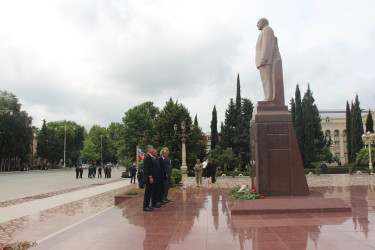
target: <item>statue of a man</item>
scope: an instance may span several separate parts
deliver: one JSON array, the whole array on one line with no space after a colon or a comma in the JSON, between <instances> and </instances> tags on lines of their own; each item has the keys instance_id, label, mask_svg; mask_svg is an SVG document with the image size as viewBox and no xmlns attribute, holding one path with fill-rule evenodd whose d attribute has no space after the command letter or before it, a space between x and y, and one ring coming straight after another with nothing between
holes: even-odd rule
<instances>
[{"instance_id":1,"label":"statue of a man","mask_svg":"<svg viewBox=\"0 0 375 250\"><path fill-rule=\"evenodd\" d=\"M258 29L262 31L259 35L256 46L256 66L260 73L265 99L264 97L264 101L273 101L275 97L275 79L274 66L276 61L281 59L277 43L277 39L274 34L274 31L268 25L270 24L266 18L260 18L257 24Z\"/></svg>"}]
</instances>

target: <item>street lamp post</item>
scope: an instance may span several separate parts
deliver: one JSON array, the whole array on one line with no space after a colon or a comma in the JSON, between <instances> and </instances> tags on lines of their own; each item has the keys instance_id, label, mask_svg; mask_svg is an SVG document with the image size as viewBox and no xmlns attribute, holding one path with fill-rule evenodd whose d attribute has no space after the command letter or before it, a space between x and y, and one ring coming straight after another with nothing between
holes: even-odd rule
<instances>
[{"instance_id":1,"label":"street lamp post","mask_svg":"<svg viewBox=\"0 0 375 250\"><path fill-rule=\"evenodd\" d=\"M67 167L66 166L66 132L67 128L73 128L71 129L75 130L75 127L73 126L69 126L65 125L60 127L64 127L64 154L63 158L64 157L63 159L64 163L63 168Z\"/></svg>"},{"instance_id":2,"label":"street lamp post","mask_svg":"<svg viewBox=\"0 0 375 250\"><path fill-rule=\"evenodd\" d=\"M99 136L101 139L101 165L104 166L103 163L103 155L102 140L104 135L99 135Z\"/></svg>"},{"instance_id":3,"label":"street lamp post","mask_svg":"<svg viewBox=\"0 0 375 250\"><path fill-rule=\"evenodd\" d=\"M183 177L182 179L184 180L188 177L187 172L188 168L186 164L186 137L192 134L194 127L194 126L192 123L190 126L190 133L186 133L186 128L185 121L182 121L181 126L182 133L180 134L177 133L177 128L178 130L177 124L174 125L174 130L176 135L178 135L182 137L182 166L180 167Z\"/></svg>"},{"instance_id":4,"label":"street lamp post","mask_svg":"<svg viewBox=\"0 0 375 250\"><path fill-rule=\"evenodd\" d=\"M368 145L369 151L369 164L370 174L373 174L372 155L371 157L371 144L375 144L375 134L368 131L367 133L362 135L362 139L365 145Z\"/></svg>"}]
</instances>

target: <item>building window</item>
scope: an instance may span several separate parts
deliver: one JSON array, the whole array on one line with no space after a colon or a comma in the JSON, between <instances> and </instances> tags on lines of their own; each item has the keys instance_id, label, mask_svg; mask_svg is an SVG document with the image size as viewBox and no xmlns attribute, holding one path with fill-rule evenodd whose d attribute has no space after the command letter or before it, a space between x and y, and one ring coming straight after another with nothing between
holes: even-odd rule
<instances>
[{"instance_id":1,"label":"building window","mask_svg":"<svg viewBox=\"0 0 375 250\"><path fill-rule=\"evenodd\" d=\"M327 115L326 120L327 123L330 122L330 119Z\"/></svg>"},{"instance_id":2,"label":"building window","mask_svg":"<svg viewBox=\"0 0 375 250\"><path fill-rule=\"evenodd\" d=\"M340 144L339 141L335 141L334 144L335 146L339 147Z\"/></svg>"},{"instance_id":3,"label":"building window","mask_svg":"<svg viewBox=\"0 0 375 250\"><path fill-rule=\"evenodd\" d=\"M345 141L343 142L344 148L347 148L347 141Z\"/></svg>"},{"instance_id":4,"label":"building window","mask_svg":"<svg viewBox=\"0 0 375 250\"><path fill-rule=\"evenodd\" d=\"M211 136L207 136L207 140L210 141L211 141Z\"/></svg>"},{"instance_id":5,"label":"building window","mask_svg":"<svg viewBox=\"0 0 375 250\"><path fill-rule=\"evenodd\" d=\"M334 136L337 137L339 136L339 130L335 130L334 132Z\"/></svg>"},{"instance_id":6,"label":"building window","mask_svg":"<svg viewBox=\"0 0 375 250\"><path fill-rule=\"evenodd\" d=\"M337 153L335 154L337 159L340 160L340 155L341 154Z\"/></svg>"},{"instance_id":7,"label":"building window","mask_svg":"<svg viewBox=\"0 0 375 250\"><path fill-rule=\"evenodd\" d=\"M329 131L331 130L326 130L325 133L326 136L329 137L331 132Z\"/></svg>"},{"instance_id":8,"label":"building window","mask_svg":"<svg viewBox=\"0 0 375 250\"><path fill-rule=\"evenodd\" d=\"M346 152L344 155L345 161L349 160L348 159L348 154Z\"/></svg>"},{"instance_id":9,"label":"building window","mask_svg":"<svg viewBox=\"0 0 375 250\"><path fill-rule=\"evenodd\" d=\"M348 135L346 134L346 130L343 130L343 136L344 136Z\"/></svg>"}]
</instances>

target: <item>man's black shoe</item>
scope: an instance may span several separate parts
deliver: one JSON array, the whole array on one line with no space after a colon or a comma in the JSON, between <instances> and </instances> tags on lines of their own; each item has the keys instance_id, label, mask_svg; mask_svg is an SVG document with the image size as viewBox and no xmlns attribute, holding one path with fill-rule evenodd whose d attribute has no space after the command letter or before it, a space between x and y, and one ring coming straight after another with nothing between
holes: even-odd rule
<instances>
[{"instance_id":1,"label":"man's black shoe","mask_svg":"<svg viewBox=\"0 0 375 250\"><path fill-rule=\"evenodd\" d=\"M165 204L161 202L160 202L159 202L156 204L161 206Z\"/></svg>"},{"instance_id":2,"label":"man's black shoe","mask_svg":"<svg viewBox=\"0 0 375 250\"><path fill-rule=\"evenodd\" d=\"M172 202L172 201L168 199L164 199L168 202Z\"/></svg>"},{"instance_id":3,"label":"man's black shoe","mask_svg":"<svg viewBox=\"0 0 375 250\"><path fill-rule=\"evenodd\" d=\"M152 204L151 208L161 208L161 205L157 204L153 205Z\"/></svg>"},{"instance_id":4,"label":"man's black shoe","mask_svg":"<svg viewBox=\"0 0 375 250\"><path fill-rule=\"evenodd\" d=\"M168 201L165 199L161 201L165 204L170 203L170 201Z\"/></svg>"},{"instance_id":5,"label":"man's black shoe","mask_svg":"<svg viewBox=\"0 0 375 250\"><path fill-rule=\"evenodd\" d=\"M149 207L145 207L144 209L143 207L143 211L153 211L154 209Z\"/></svg>"}]
</instances>

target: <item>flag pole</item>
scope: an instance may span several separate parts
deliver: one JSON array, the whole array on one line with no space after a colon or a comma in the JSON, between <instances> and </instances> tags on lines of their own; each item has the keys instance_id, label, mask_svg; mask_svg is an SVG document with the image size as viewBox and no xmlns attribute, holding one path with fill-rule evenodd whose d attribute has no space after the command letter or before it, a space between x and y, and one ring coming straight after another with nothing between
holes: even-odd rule
<instances>
[{"instance_id":1,"label":"flag pole","mask_svg":"<svg viewBox=\"0 0 375 250\"><path fill-rule=\"evenodd\" d=\"M138 155L138 144L136 147L136 167L138 170L138 160L139 162Z\"/></svg>"}]
</instances>

